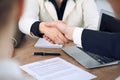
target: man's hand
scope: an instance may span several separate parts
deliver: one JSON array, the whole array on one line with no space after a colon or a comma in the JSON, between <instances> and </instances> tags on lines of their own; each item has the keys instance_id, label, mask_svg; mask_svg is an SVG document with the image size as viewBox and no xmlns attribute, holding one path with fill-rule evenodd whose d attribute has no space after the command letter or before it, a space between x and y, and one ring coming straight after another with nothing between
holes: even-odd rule
<instances>
[{"instance_id":1,"label":"man's hand","mask_svg":"<svg viewBox=\"0 0 120 80\"><path fill-rule=\"evenodd\" d=\"M48 38L47 40L52 43L61 44L63 44L68 43L68 39L64 36L64 34L59 31L56 27L51 27L51 24L50 26L46 24L50 24L47 22L43 22L41 23L40 24L39 29L42 34L43 32L45 36L43 37L47 36L45 37ZM57 25L52 25L55 26Z\"/></svg>"}]
</instances>

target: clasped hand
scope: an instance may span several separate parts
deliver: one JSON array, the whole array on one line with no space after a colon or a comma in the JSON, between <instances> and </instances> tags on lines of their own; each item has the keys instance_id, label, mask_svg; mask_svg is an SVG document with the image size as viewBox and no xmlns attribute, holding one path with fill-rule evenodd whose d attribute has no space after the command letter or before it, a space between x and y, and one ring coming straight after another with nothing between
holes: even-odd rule
<instances>
[{"instance_id":1,"label":"clasped hand","mask_svg":"<svg viewBox=\"0 0 120 80\"><path fill-rule=\"evenodd\" d=\"M55 44L65 44L69 42L71 39L72 41L72 38L74 27L69 27L68 25L61 21L55 21L53 22L44 22L40 23L39 31L42 33L44 33L44 36L43 37L48 41Z\"/></svg>"}]
</instances>

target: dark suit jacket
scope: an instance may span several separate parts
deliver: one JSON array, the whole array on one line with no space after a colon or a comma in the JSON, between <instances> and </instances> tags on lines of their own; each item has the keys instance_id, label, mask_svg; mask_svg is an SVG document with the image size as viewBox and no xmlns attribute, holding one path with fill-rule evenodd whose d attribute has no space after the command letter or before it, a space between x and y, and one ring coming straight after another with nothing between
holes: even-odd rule
<instances>
[{"instance_id":1,"label":"dark suit jacket","mask_svg":"<svg viewBox=\"0 0 120 80\"><path fill-rule=\"evenodd\" d=\"M85 29L82 34L82 43L83 49L84 49L90 52L97 54L102 55L113 58L120 59L120 33L112 33L106 32L94 31Z\"/></svg>"}]
</instances>

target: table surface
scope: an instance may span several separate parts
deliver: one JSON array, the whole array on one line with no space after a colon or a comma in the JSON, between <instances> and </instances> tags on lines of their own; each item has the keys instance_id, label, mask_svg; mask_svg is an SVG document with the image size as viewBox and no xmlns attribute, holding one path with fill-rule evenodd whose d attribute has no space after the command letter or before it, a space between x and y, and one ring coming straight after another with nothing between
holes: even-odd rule
<instances>
[{"instance_id":1,"label":"table surface","mask_svg":"<svg viewBox=\"0 0 120 80\"><path fill-rule=\"evenodd\" d=\"M15 53L13 58L19 62L21 66L22 65L23 65L34 62L48 59L53 58L55 57L51 56L33 56L32 53L36 51L52 52L62 53L61 54L60 58L61 58L81 68L97 76L97 78L92 80L115 80L116 77L120 76L120 65L116 65L110 66L99 68L91 69L87 69L81 65L72 58L66 54L60 49L50 49L46 48L48 49L44 48L35 48L34 45L38 39L34 39L28 36L26 36L24 40L23 41L23 42L20 47L15 49ZM72 43L70 43L64 46L70 46L75 44Z\"/></svg>"}]
</instances>

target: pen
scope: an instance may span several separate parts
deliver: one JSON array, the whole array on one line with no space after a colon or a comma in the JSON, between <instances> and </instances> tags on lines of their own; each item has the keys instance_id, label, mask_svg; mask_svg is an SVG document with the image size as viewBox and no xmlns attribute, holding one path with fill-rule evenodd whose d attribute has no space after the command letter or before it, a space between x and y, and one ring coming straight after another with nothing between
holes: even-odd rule
<instances>
[{"instance_id":1,"label":"pen","mask_svg":"<svg viewBox=\"0 0 120 80\"><path fill-rule=\"evenodd\" d=\"M62 54L58 53L53 53L41 52L34 52L33 55L44 56L60 56Z\"/></svg>"}]
</instances>

